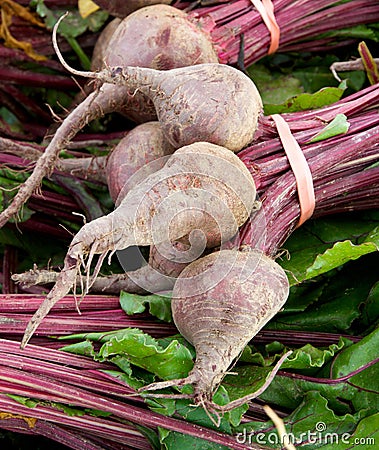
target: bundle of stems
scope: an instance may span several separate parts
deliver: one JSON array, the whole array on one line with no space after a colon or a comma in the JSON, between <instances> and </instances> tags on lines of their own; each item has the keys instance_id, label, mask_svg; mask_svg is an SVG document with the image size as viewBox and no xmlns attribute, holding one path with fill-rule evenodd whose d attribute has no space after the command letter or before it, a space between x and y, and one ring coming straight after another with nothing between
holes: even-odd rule
<instances>
[{"instance_id":1,"label":"bundle of stems","mask_svg":"<svg viewBox=\"0 0 379 450\"><path fill-rule=\"evenodd\" d=\"M379 124L379 115L374 107L379 103L379 85L374 85L347 97L331 105L315 110L283 114L303 152L310 165L316 191L316 209L314 217L349 210L375 208L378 204L376 193L377 185L377 168L365 170L378 160L377 145L377 128ZM258 142L241 151L238 155L251 172L263 204L261 210L243 228L239 238L242 244L251 244L273 255L297 225L300 211L297 196L295 180L276 127L271 116L262 116L259 121ZM146 266L140 273L135 271L131 280L128 274L118 274L106 278L98 277L92 287L92 292L116 293L122 290L140 293L138 279L146 276ZM346 132L318 142L311 142L312 138L320 133L336 116L342 114L346 116L349 126ZM17 281L33 284L33 280L41 284L45 282L54 282L54 273L37 271L20 275ZM171 284L160 288L163 290L172 288ZM292 201L288 211L285 201ZM254 241L252 235L254 231L256 236ZM161 278L170 283L165 276Z\"/></svg>"},{"instance_id":2,"label":"bundle of stems","mask_svg":"<svg viewBox=\"0 0 379 450\"><path fill-rule=\"evenodd\" d=\"M327 0L315 2L301 0L293 2L286 0L276 0L274 4L275 13L281 33L278 51L320 50L328 43L335 42L335 33L338 29L376 22L379 18L379 6L375 0L358 0L343 3ZM199 7L188 13L188 18L199 26L204 32L208 34L218 54L220 63L236 64L247 66L266 55L270 46L270 34L267 29L260 14L250 0L236 0L231 2L209 7ZM46 119L46 123L51 121L48 113L35 104L29 104L32 100L20 91L16 92L18 88L12 84L9 88L15 92L4 95L9 97L7 101L8 107L19 119L21 123L25 124L25 133L20 136L24 139L40 139L46 133L47 127L38 123L34 120L30 120L30 114L25 112L23 105L28 105L28 110L35 116ZM12 209L19 210L25 202L31 193L26 190L24 194L17 197L5 211L3 215L3 225ZM49 168L46 167L33 177L33 183L29 183L30 191L36 189L42 178ZM7 88L10 79L16 79L10 74L5 74ZM333 30L333 36L325 36L326 31ZM17 76L19 85L23 83L22 78ZM183 7L182 2L178 2L177 7ZM17 137L9 131L11 137ZM29 84L34 82L23 80ZM361 14L355 14L358 9ZM345 44L347 39L341 39Z\"/></svg>"},{"instance_id":3,"label":"bundle of stems","mask_svg":"<svg viewBox=\"0 0 379 450\"><path fill-rule=\"evenodd\" d=\"M134 391L114 379L105 378L99 370L108 368L107 364L93 363L79 357L63 356L53 349L31 345L21 351L17 342L1 340L0 344L1 358L0 367L1 407L4 412L36 419L42 433L47 433L46 428L52 422L59 430L59 440L72 448L79 448L77 440L88 437L88 448L107 448L111 445L118 445L127 436L134 448L148 448L148 444L144 437L134 428L134 424L155 430L157 426L198 437L236 449L240 448L232 436L214 431L149 411L139 397L129 397ZM351 125L348 136L329 140L317 144L310 144L303 152L315 155L308 159L314 178L316 190L316 211L320 215L336 210L378 207L379 179L379 167L374 166L379 159L378 131L379 124L373 126L375 111L360 115L361 120ZM288 235L300 216L295 183L290 168L284 169L280 165L272 170L284 170L284 174L277 176L265 191L261 209L246 228L242 243L257 246L268 252L276 251L283 236ZM97 317L91 325L98 331L100 322L107 314L106 307L117 302L116 298L95 298L87 297L83 300L82 308L88 307L89 314ZM65 334L76 329L72 322L75 316L66 313L62 316L58 311L64 311L68 304L73 304L73 298L66 298L55 306L58 321L64 322L61 329ZM285 227L284 235L273 226L268 226L264 241L256 231L260 229L259 221L263 216L265 226L272 224L275 208L269 206L273 204L279 207L280 227ZM62 407L57 411L57 404L86 409L84 415L67 417ZM48 329L40 328L41 334L58 334L53 314L44 322ZM30 398L36 400L36 405L32 410L16 401L8 394ZM146 317L135 321L124 318L123 326L137 326L152 333L152 329L142 327ZM110 413L109 417L92 417L93 409L100 410ZM121 324L122 318L115 310L110 310L113 318ZM12 315L6 318L24 323L20 315ZM19 337L21 328L16 327L10 332ZM96 447L96 438L102 438L103 446ZM85 433L76 430L88 422ZM317 195L322 190L326 191L327 197ZM105 308L90 312L96 302L96 308ZM329 380L313 379L324 384ZM16 423L13 429L21 430ZM257 177L264 184L266 179ZM81 331L85 325L82 320ZM108 327L119 326L114 323ZM35 305L31 302L28 309ZM159 324L159 330L165 327ZM129 424L124 426L125 419ZM1 308L7 308L5 303Z\"/></svg>"},{"instance_id":4,"label":"bundle of stems","mask_svg":"<svg viewBox=\"0 0 379 450\"><path fill-rule=\"evenodd\" d=\"M318 111L283 114L304 154L311 172L315 194L315 203L314 218L335 213L375 208L379 207L378 191L379 187L379 115L375 107L379 102L379 85L375 85ZM251 146L241 151L239 155L253 174L258 191L261 195L262 206L252 219L243 226L239 237L240 245L249 245L273 256L298 225L301 212L295 175L290 167L280 139L276 137ZM338 114L346 114L350 126L346 133L318 142L312 142L312 137L317 135L321 129L310 125L324 120L329 121ZM264 119L269 128L270 116Z\"/></svg>"},{"instance_id":5,"label":"bundle of stems","mask_svg":"<svg viewBox=\"0 0 379 450\"><path fill-rule=\"evenodd\" d=\"M338 38L338 31L359 25L377 22L379 18L379 4L374 0L358 0L342 2L327 0L321 0L316 2L309 0L273 0L275 18L280 30L280 36L278 52L304 51L308 52L329 50L336 47L352 43L353 39L346 39L346 34L342 33ZM220 62L230 64L242 63L247 67L267 55L271 40L271 36L259 12L250 0L234 0L229 2L210 6L200 6L188 14L196 22L200 24L203 30L209 33L212 41L217 49Z\"/></svg>"},{"instance_id":6,"label":"bundle of stems","mask_svg":"<svg viewBox=\"0 0 379 450\"><path fill-rule=\"evenodd\" d=\"M103 295L88 295L83 298L80 304L80 316L78 313L73 296L66 296L54 306L48 317L43 322L31 342L46 348L60 348L61 344L55 337L70 335L77 333L112 331L128 328L137 328L156 338L166 337L174 335L177 331L173 324L159 321L149 314L143 313L128 315L120 308L119 296ZM0 296L0 320L2 324L2 337L19 342L24 333L26 325L34 312L45 298L42 294L9 294ZM270 330L261 330L254 339L255 343L266 343L276 340L291 346L299 346L310 343L323 346L338 342L340 335L332 333ZM347 334L346 338L356 341L361 339Z\"/></svg>"},{"instance_id":7,"label":"bundle of stems","mask_svg":"<svg viewBox=\"0 0 379 450\"><path fill-rule=\"evenodd\" d=\"M167 336L176 332L175 327L170 324L153 320L145 315L127 316L120 306L118 297L101 294L86 296L80 303L80 315L75 306L76 302L73 296L64 297L57 305L38 331L38 336L61 336L81 332L104 331L115 330L125 328L138 328L156 337ZM36 310L43 299L43 295L20 294L9 296L0 296L0 314L3 325L2 330L2 336L19 338L23 335L26 325L30 319L32 314Z\"/></svg>"},{"instance_id":8,"label":"bundle of stems","mask_svg":"<svg viewBox=\"0 0 379 450\"><path fill-rule=\"evenodd\" d=\"M130 448L147 449L151 447L145 436L157 431L157 427L186 434L239 450L243 450L245 446L237 443L233 436L190 423L180 419L169 417L150 411L143 403L143 399L135 394L133 390L115 377L108 377L102 370L110 367L106 364L95 363L86 358L72 355L56 350L32 345L26 350L20 350L18 343L1 338L0 343L0 403L1 411L15 418L23 417L29 421L31 429L44 435L51 424L59 430L57 437L49 436L74 449L126 449ZM28 407L18 401L15 396L25 397L33 400L33 408ZM67 414L64 409L65 405L77 411L77 414ZM88 437L88 443L80 447L80 440ZM99 410L108 414L99 414Z\"/></svg>"},{"instance_id":9,"label":"bundle of stems","mask_svg":"<svg viewBox=\"0 0 379 450\"><path fill-rule=\"evenodd\" d=\"M156 431L158 427L200 438L238 450L246 448L234 440L233 436L189 423L181 419L169 417L150 411L142 398L117 375L117 369L110 363L93 361L85 357L64 352L56 348L51 348L42 340L21 350L17 341L3 338L0 341L0 405L2 413L8 418L0 421L0 428L30 434L40 434L74 449L100 450L105 449L151 448L147 436ZM314 342L312 333L290 332L282 332L278 334L296 344ZM336 342L339 336L328 333L315 333L314 339L320 339L324 344ZM243 421L262 419L262 411L258 407L245 413ZM105 302L98 298L93 297L90 301L86 298L84 307L93 308L98 300L99 312L105 312ZM3 306L14 309L13 303L17 296L10 298L0 298ZM268 331L267 336L260 332L261 342L269 342L273 338ZM281 372L280 376L291 376L291 373ZM253 450L260 450L261 446L251 446ZM116 302L116 298L107 298L111 302ZM22 304L22 299L18 296L20 301L18 307ZM25 297L23 303L27 305ZM313 381L318 382L317 377Z\"/></svg>"},{"instance_id":10,"label":"bundle of stems","mask_svg":"<svg viewBox=\"0 0 379 450\"><path fill-rule=\"evenodd\" d=\"M25 95L19 86L27 86L39 89L43 87L65 92L69 89L73 91L77 90L76 83L52 56L54 52L51 43L50 32L45 28L39 27L16 18L10 28L16 39L27 42L36 52L45 58L37 63L54 72L50 73L23 69L19 64L32 59L21 50L7 47L0 44L0 88L2 104L12 111L23 125L23 133L16 134L2 123L3 132L10 137L30 140L43 138L52 122L51 113L45 108L41 107L33 96ZM273 0L275 16L280 30L279 46L276 52L322 51L354 42L354 39L345 37L350 33L337 31L372 23L379 21L379 4L374 0L357 0L344 2L325 0L316 2L309 0ZM234 0L210 6L199 6L188 13L188 18L200 27L209 37L217 51L220 62L247 67L267 55L271 40L271 36L260 14L250 0ZM78 39L82 49L90 54L99 33L86 33ZM62 52L70 51L71 47L64 38L59 43ZM63 5L53 1L51 7L76 6L66 0ZM172 4L181 9L189 6L188 2L177 1Z\"/></svg>"}]
</instances>

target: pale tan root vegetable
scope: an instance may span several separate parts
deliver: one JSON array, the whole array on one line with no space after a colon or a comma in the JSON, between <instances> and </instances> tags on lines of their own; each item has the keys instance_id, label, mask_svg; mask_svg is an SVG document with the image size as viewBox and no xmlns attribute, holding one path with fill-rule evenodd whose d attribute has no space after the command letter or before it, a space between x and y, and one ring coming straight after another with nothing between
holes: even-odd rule
<instances>
[{"instance_id":1,"label":"pale tan root vegetable","mask_svg":"<svg viewBox=\"0 0 379 450\"><path fill-rule=\"evenodd\" d=\"M164 70L204 63L218 63L218 57L207 35L188 21L186 13L175 8L162 4L141 8L126 17L115 30L109 42L108 49L104 53L104 61L102 67L129 66L147 67L160 70ZM103 88L103 96L107 97L112 100L114 111L118 112L139 123L157 119L153 103L141 92L136 92L135 88L131 89L124 87L105 84Z\"/></svg>"},{"instance_id":2,"label":"pale tan root vegetable","mask_svg":"<svg viewBox=\"0 0 379 450\"><path fill-rule=\"evenodd\" d=\"M107 160L106 169L106 174L108 189L112 199L117 206L130 189L137 184L142 181L150 174L162 168L167 160L167 157L173 153L175 149L165 138L161 128L159 122L148 122L137 126L126 135L111 152Z\"/></svg>"},{"instance_id":3,"label":"pale tan root vegetable","mask_svg":"<svg viewBox=\"0 0 379 450\"><path fill-rule=\"evenodd\" d=\"M255 205L256 192L254 182L247 168L236 155L224 148L210 143L200 142L179 149L171 156L164 167L130 190L117 209L108 215L95 220L83 226L72 241L66 255L64 267L55 285L29 323L21 345L25 346L41 321L56 302L70 291L74 284L81 264L86 268L88 278L92 260L95 254L101 254L92 275L95 279L108 253L123 249L133 245L151 245L165 242L191 238L191 232L203 233L207 246L214 246L230 240L241 226L248 218ZM84 263L86 255L89 259Z\"/></svg>"},{"instance_id":4,"label":"pale tan root vegetable","mask_svg":"<svg viewBox=\"0 0 379 450\"><path fill-rule=\"evenodd\" d=\"M233 363L248 343L258 332L283 306L289 294L289 283L284 270L273 260L259 251L251 249L244 251L222 250L198 259L186 267L179 276L174 287L172 302L173 319L180 333L196 348L196 359L194 367L186 378L155 383L140 389L140 391L161 389L170 386L182 386L186 384L192 384L194 388L193 396L195 404L201 405L210 412L227 411L259 395L266 388L281 364L278 364L263 387L255 393L232 402L224 407L215 404L211 399Z\"/></svg>"},{"instance_id":5,"label":"pale tan root vegetable","mask_svg":"<svg viewBox=\"0 0 379 450\"><path fill-rule=\"evenodd\" d=\"M104 67L104 62L105 62L109 47L109 43L113 35L120 24L122 19L115 18L103 29L100 35L95 44L91 60L91 70L95 71L100 70Z\"/></svg>"},{"instance_id":6,"label":"pale tan root vegetable","mask_svg":"<svg viewBox=\"0 0 379 450\"><path fill-rule=\"evenodd\" d=\"M108 188L111 196L117 207L132 188L141 182L149 175L161 169L167 161L168 157L174 152L174 147L165 139L159 122L148 122L137 126L113 149L108 158L106 171ZM173 243L159 243L159 250L155 245L151 245L148 263L136 270L128 272L124 275L120 275L120 281L112 283L111 288L122 285L124 291L135 293L148 292L159 292L165 290L171 290L178 275L186 265L200 255L204 249L204 245L195 252L189 243L175 242ZM92 287L91 292L99 285L99 278ZM124 268L123 261L124 257L118 255L120 263Z\"/></svg>"},{"instance_id":7,"label":"pale tan root vegetable","mask_svg":"<svg viewBox=\"0 0 379 450\"><path fill-rule=\"evenodd\" d=\"M218 61L217 55L207 35L187 20L184 12L166 5L154 5L136 11L128 16L120 23L110 40L108 50L104 52L105 66L129 66L150 67L163 70L171 68ZM0 215L0 228L11 218L16 215L26 201L39 186L43 178L51 174L60 153L81 129L85 127L88 123L109 113L115 112L125 115L138 123L157 119L153 104L142 94L124 87L100 83L97 89L85 98L64 120L36 165L33 172L26 182L22 185L10 204Z\"/></svg>"},{"instance_id":8,"label":"pale tan root vegetable","mask_svg":"<svg viewBox=\"0 0 379 450\"><path fill-rule=\"evenodd\" d=\"M95 0L94 2L103 9L107 10L111 14L118 17L124 17L133 12L141 8L149 5L162 4L170 4L172 0Z\"/></svg>"},{"instance_id":9,"label":"pale tan root vegetable","mask_svg":"<svg viewBox=\"0 0 379 450\"><path fill-rule=\"evenodd\" d=\"M161 169L167 161L168 157L174 152L174 147L165 139L159 122L147 122L136 127L114 148L108 158L106 171L108 188L112 198L117 206L132 188L141 182L149 175ZM121 277L121 281L124 285L124 290L135 293L142 292L157 292L172 289L177 277L186 265L202 255L205 245L200 236L200 242L196 242L193 235L191 241L162 243L157 246L151 246L148 264ZM122 266L123 258L119 258ZM126 278L131 281L126 282Z\"/></svg>"},{"instance_id":10,"label":"pale tan root vegetable","mask_svg":"<svg viewBox=\"0 0 379 450\"><path fill-rule=\"evenodd\" d=\"M77 71L69 67L60 55L60 62L75 75L97 79L105 83L111 83L140 91L150 98L154 104L161 127L168 141L176 148L200 141L205 141L221 145L235 152L240 150L252 141L258 124L258 119L262 111L262 103L259 92L250 78L233 67L212 63L162 71L152 69L135 67L118 67L106 68L99 72L87 72Z\"/></svg>"},{"instance_id":11,"label":"pale tan root vegetable","mask_svg":"<svg viewBox=\"0 0 379 450\"><path fill-rule=\"evenodd\" d=\"M69 159L60 161L59 167L74 173L84 175L88 174L93 180L95 175L100 181L106 181L111 196L117 206L132 188L141 182L149 175L161 169L175 149L164 138L159 122L148 122L137 126L126 135L111 152L108 157ZM194 251L195 242L177 242L158 245L159 249L153 245L151 249L148 263L140 268L126 273L96 278L91 286L90 292L117 293L117 289L135 293L158 292L172 289L178 275L188 263L200 256L204 249L204 243L200 242L201 247ZM26 285L54 283L59 273L46 270L32 270L22 274L16 274L14 280ZM124 256L119 256L119 261L123 267ZM80 284L80 278L76 281Z\"/></svg>"}]
</instances>

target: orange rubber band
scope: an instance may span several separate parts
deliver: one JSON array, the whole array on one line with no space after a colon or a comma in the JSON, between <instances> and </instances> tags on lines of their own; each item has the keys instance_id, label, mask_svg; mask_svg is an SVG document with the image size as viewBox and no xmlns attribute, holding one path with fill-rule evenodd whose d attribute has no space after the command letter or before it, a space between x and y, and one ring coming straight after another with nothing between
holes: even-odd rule
<instances>
[{"instance_id":1,"label":"orange rubber band","mask_svg":"<svg viewBox=\"0 0 379 450\"><path fill-rule=\"evenodd\" d=\"M275 17L274 12L274 8L273 4L271 0L251 0L251 1L260 14L264 22L270 33L271 37L271 43L268 52L269 55L276 52L279 46L280 34L280 29Z\"/></svg>"},{"instance_id":2,"label":"orange rubber band","mask_svg":"<svg viewBox=\"0 0 379 450\"><path fill-rule=\"evenodd\" d=\"M278 131L279 136L293 172L296 180L301 213L297 227L301 225L312 216L315 208L315 196L312 175L309 166L302 150L298 143L292 134L288 124L278 113L271 116L274 121Z\"/></svg>"}]
</instances>

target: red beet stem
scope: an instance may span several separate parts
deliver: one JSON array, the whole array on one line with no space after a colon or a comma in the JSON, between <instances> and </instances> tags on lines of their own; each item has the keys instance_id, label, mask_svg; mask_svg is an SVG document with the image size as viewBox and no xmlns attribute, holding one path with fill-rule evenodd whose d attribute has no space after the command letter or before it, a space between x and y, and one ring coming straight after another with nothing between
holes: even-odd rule
<instances>
[{"instance_id":1,"label":"red beet stem","mask_svg":"<svg viewBox=\"0 0 379 450\"><path fill-rule=\"evenodd\" d=\"M281 31L281 35L278 52L299 50L307 46L308 51L315 49L325 50L318 41L325 44L325 38L323 34L331 30L335 31L358 25L376 22L379 17L379 4L374 0L368 1L360 0L341 3L329 0L321 0L316 2L309 0L292 1L288 0L273 0L276 19ZM244 35L244 62L247 67L266 55L270 44L270 34L260 15L249 0L237 0L220 5L205 7L200 7L189 13L192 20L197 21L204 31L208 32L218 52L220 63L237 64L240 52L240 43L241 35ZM335 37L327 40L329 47L334 44L338 45L339 40Z\"/></svg>"},{"instance_id":2,"label":"red beet stem","mask_svg":"<svg viewBox=\"0 0 379 450\"><path fill-rule=\"evenodd\" d=\"M360 209L364 207L377 208L379 204L377 193L379 182L379 167L368 168L379 159L378 139L379 133L379 122L376 126L360 132L347 139L335 140L334 145L325 140L321 146L322 151L307 160L313 176L316 199L315 217L343 210L353 210L354 207ZM241 242L259 248L268 254L273 255L296 227L300 212L296 191L296 182L293 174L290 170L278 178L265 192L262 197L262 208L257 212L252 221L243 227L241 234Z\"/></svg>"}]
</instances>

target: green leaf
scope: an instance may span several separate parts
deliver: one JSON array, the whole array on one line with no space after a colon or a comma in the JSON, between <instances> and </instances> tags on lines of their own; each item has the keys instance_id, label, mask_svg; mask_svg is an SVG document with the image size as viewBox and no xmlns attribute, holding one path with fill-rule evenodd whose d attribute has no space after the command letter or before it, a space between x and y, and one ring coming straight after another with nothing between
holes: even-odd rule
<instances>
[{"instance_id":1,"label":"green leaf","mask_svg":"<svg viewBox=\"0 0 379 450\"><path fill-rule=\"evenodd\" d=\"M379 406L379 363L377 357L377 352L379 336L379 330L376 330L361 341L350 346L340 352L330 365L326 364L320 373L320 378L299 376L295 378L278 374L268 388L260 397L264 401L269 402L287 408L297 407L303 399L306 392L313 390L318 392L328 400L328 405L337 414L355 413L364 409L369 414L377 413Z\"/></svg>"},{"instance_id":2,"label":"green leaf","mask_svg":"<svg viewBox=\"0 0 379 450\"><path fill-rule=\"evenodd\" d=\"M299 80L291 75L273 71L261 64L255 64L248 68L248 73L249 75L256 85L261 95L263 104L270 103L281 104L287 100L287 99L304 92L304 91Z\"/></svg>"},{"instance_id":3,"label":"green leaf","mask_svg":"<svg viewBox=\"0 0 379 450\"><path fill-rule=\"evenodd\" d=\"M349 438L361 416L360 412L354 415L348 414L341 416L337 415L328 407L327 400L319 392L311 391L305 394L304 399L294 411L284 419L288 442L294 444L296 448L304 448L309 449L324 448L323 444L328 443L332 438L334 442ZM271 421L263 422L254 421L242 424L235 430L236 438L240 444L256 443L271 448L282 448L279 436L275 427Z\"/></svg>"},{"instance_id":4,"label":"green leaf","mask_svg":"<svg viewBox=\"0 0 379 450\"><path fill-rule=\"evenodd\" d=\"M342 265L349 261L357 259L364 255L377 251L379 246L372 242L366 242L359 245L355 245L349 240L335 243L332 248L328 249L322 254L317 256L312 265L307 268L305 276L302 281L310 279L322 274Z\"/></svg>"},{"instance_id":5,"label":"green leaf","mask_svg":"<svg viewBox=\"0 0 379 450\"><path fill-rule=\"evenodd\" d=\"M282 365L282 369L301 369L318 368L324 366L325 363L329 361L342 349L351 344L352 342L340 337L338 344L331 344L325 349L320 349L308 344L298 349L295 349L293 352Z\"/></svg>"},{"instance_id":6,"label":"green leaf","mask_svg":"<svg viewBox=\"0 0 379 450\"><path fill-rule=\"evenodd\" d=\"M350 125L345 114L337 114L335 118L318 133L314 137L307 142L311 143L321 141L341 134L345 134L349 129Z\"/></svg>"},{"instance_id":7,"label":"green leaf","mask_svg":"<svg viewBox=\"0 0 379 450\"><path fill-rule=\"evenodd\" d=\"M378 221L368 216L367 218L353 214L348 215L325 218L309 222L296 231L285 243L285 249L289 252L290 258L278 261L288 273L290 284L294 285L322 274L342 265L348 261L356 259L366 254L376 251L379 246L379 232Z\"/></svg>"},{"instance_id":8,"label":"green leaf","mask_svg":"<svg viewBox=\"0 0 379 450\"><path fill-rule=\"evenodd\" d=\"M379 254L376 252L362 257L361 260L350 262L346 265L317 279L317 281L304 282L303 285L292 288L283 312L279 314L267 325L267 329L319 331L357 333L367 332L369 324L375 325L376 316L367 316L364 311L364 306L372 290L378 279L377 266L379 262ZM297 311L294 306L299 301L303 307Z\"/></svg>"},{"instance_id":9,"label":"green leaf","mask_svg":"<svg viewBox=\"0 0 379 450\"><path fill-rule=\"evenodd\" d=\"M267 376L271 371L273 366L280 355L278 354L268 358L262 355L260 356L272 366L269 368L265 362L264 367L255 366L251 364L234 368L238 376L230 375L225 377L222 385L227 391L232 400L248 395L256 391L260 387ZM300 370L304 371L308 374L312 373L317 373L319 368L323 367L327 363L344 348L350 346L351 342L341 337L338 344L332 344L327 348L317 348L309 344L294 350L292 355L287 358L281 366L283 369ZM282 348L281 353L283 354L287 349Z\"/></svg>"},{"instance_id":10,"label":"green leaf","mask_svg":"<svg viewBox=\"0 0 379 450\"><path fill-rule=\"evenodd\" d=\"M103 361L109 360L125 371L126 375L131 375L130 364L145 369L151 373L156 375L163 379L172 379L185 377L192 368L193 364L192 353L190 349L178 340L173 338L158 341L147 334L136 328L127 328L122 330L100 333L83 333L60 337L61 340L84 339L84 341L63 347L61 350L84 355L91 356L98 360ZM103 343L98 352L94 352L94 347L92 341Z\"/></svg>"},{"instance_id":11,"label":"green leaf","mask_svg":"<svg viewBox=\"0 0 379 450\"><path fill-rule=\"evenodd\" d=\"M98 11L85 19L81 17L78 9L72 9L69 14L59 26L59 34L68 37L76 38L88 30L95 32L100 29L108 18L108 13L104 11ZM35 7L38 15L44 19L45 25L52 30L57 21L66 11L66 9L50 9L45 5L43 0L33 0L31 6Z\"/></svg>"},{"instance_id":12,"label":"green leaf","mask_svg":"<svg viewBox=\"0 0 379 450\"><path fill-rule=\"evenodd\" d=\"M334 360L332 368L331 375L334 378L342 377L368 364L372 361L378 360L379 336L379 329L378 328L358 342L345 349L338 354ZM379 387L379 378L376 383Z\"/></svg>"},{"instance_id":13,"label":"green leaf","mask_svg":"<svg viewBox=\"0 0 379 450\"><path fill-rule=\"evenodd\" d=\"M147 370L163 379L172 379L185 377L192 368L193 363L190 351L176 340L173 340L168 346L164 348L153 338L137 329L129 329L125 331L123 336L116 336L111 338L103 345L99 351L99 356L106 359L109 359L114 356L123 356L127 358L130 363Z\"/></svg>"},{"instance_id":14,"label":"green leaf","mask_svg":"<svg viewBox=\"0 0 379 450\"><path fill-rule=\"evenodd\" d=\"M300 94L287 100L281 104L264 104L264 110L266 115L300 111L319 108L334 103L340 99L346 88L346 83L342 82L339 87L329 87L323 88L313 94L307 93Z\"/></svg>"},{"instance_id":15,"label":"green leaf","mask_svg":"<svg viewBox=\"0 0 379 450\"><path fill-rule=\"evenodd\" d=\"M371 25L362 24L353 27L339 30L332 30L320 36L331 37L342 37L352 39L366 39L371 40L375 42L379 42L379 32L374 28L376 24Z\"/></svg>"},{"instance_id":16,"label":"green leaf","mask_svg":"<svg viewBox=\"0 0 379 450\"><path fill-rule=\"evenodd\" d=\"M160 439L163 448L167 450L181 450L185 449L198 450L229 450L229 447L224 446L207 441L200 438L190 436L180 433L168 430L158 427Z\"/></svg>"},{"instance_id":17,"label":"green leaf","mask_svg":"<svg viewBox=\"0 0 379 450\"><path fill-rule=\"evenodd\" d=\"M227 433L232 433L232 426L238 426L242 419L243 414L247 411L249 405L243 405L223 414L220 418L220 423L217 428L210 418L208 414L201 405L194 406L192 400L186 399L162 398L146 398L149 408L156 412L166 415L180 417L186 420L186 421ZM221 386L213 397L215 404L224 405L230 402L228 394L225 389ZM173 392L169 390L165 391L169 394Z\"/></svg>"},{"instance_id":18,"label":"green leaf","mask_svg":"<svg viewBox=\"0 0 379 450\"><path fill-rule=\"evenodd\" d=\"M238 366L233 369L233 374L227 375L224 379L222 385L227 391L231 401L238 399L255 392L262 387L271 372L273 367L262 367L250 365L245 365L241 366Z\"/></svg>"},{"instance_id":19,"label":"green leaf","mask_svg":"<svg viewBox=\"0 0 379 450\"><path fill-rule=\"evenodd\" d=\"M141 313L145 311L148 304L149 308L149 313L163 321L172 322L171 305L171 298L166 296L160 296L155 294L143 296L129 293L122 291L120 295L120 306L128 315L132 315L137 313Z\"/></svg>"},{"instance_id":20,"label":"green leaf","mask_svg":"<svg viewBox=\"0 0 379 450\"><path fill-rule=\"evenodd\" d=\"M39 404L40 404L40 401L26 397L14 394L4 394L7 396L26 407L33 408Z\"/></svg>"},{"instance_id":21,"label":"green leaf","mask_svg":"<svg viewBox=\"0 0 379 450\"><path fill-rule=\"evenodd\" d=\"M58 410L60 410L64 412L67 416L73 417L77 416L79 417L84 415L90 411L93 411L89 409L89 410L86 411L83 409L79 407L73 407L66 404L55 402L47 402L48 405Z\"/></svg>"},{"instance_id":22,"label":"green leaf","mask_svg":"<svg viewBox=\"0 0 379 450\"><path fill-rule=\"evenodd\" d=\"M379 280L372 288L369 293L366 300L362 304L361 313L363 325L364 325L366 329L374 322L378 321L379 317L379 301L378 303L379 295Z\"/></svg>"},{"instance_id":23,"label":"green leaf","mask_svg":"<svg viewBox=\"0 0 379 450\"><path fill-rule=\"evenodd\" d=\"M61 23L58 30L58 34L64 36L71 47L77 55L84 69L89 71L90 65L90 60L79 45L76 38L88 30L95 32L99 30L105 23L108 17L108 12L100 10L85 18L81 16L78 9L72 9L70 13ZM38 15L43 18L45 24L48 29L53 29L53 28L57 21L66 11L58 9L51 10L45 5L43 0L32 0L31 6L35 7Z\"/></svg>"},{"instance_id":24,"label":"green leaf","mask_svg":"<svg viewBox=\"0 0 379 450\"><path fill-rule=\"evenodd\" d=\"M105 343L115 337L122 337L130 332L130 330L136 330L129 328L125 328L120 330L105 332L98 332L82 333L72 334L67 336L63 336L59 337L59 340L73 340L71 339L80 340L85 340Z\"/></svg>"},{"instance_id":25,"label":"green leaf","mask_svg":"<svg viewBox=\"0 0 379 450\"><path fill-rule=\"evenodd\" d=\"M377 413L372 415L361 420L353 434L347 433L346 432L346 436L337 443L332 445L327 445L322 447L322 450L336 450L357 449L368 448L374 449L376 444L379 442L379 430L378 426L379 420L379 413Z\"/></svg>"},{"instance_id":26,"label":"green leaf","mask_svg":"<svg viewBox=\"0 0 379 450\"><path fill-rule=\"evenodd\" d=\"M76 343L61 347L60 350L79 355L91 357L96 359L97 355L97 354L94 349L93 343L88 340Z\"/></svg>"},{"instance_id":27,"label":"green leaf","mask_svg":"<svg viewBox=\"0 0 379 450\"><path fill-rule=\"evenodd\" d=\"M4 120L5 123L9 126L10 130L14 131L15 132L22 132L22 125L21 123L15 115L7 108L3 106L1 107L0 108L0 118Z\"/></svg>"}]
</instances>

